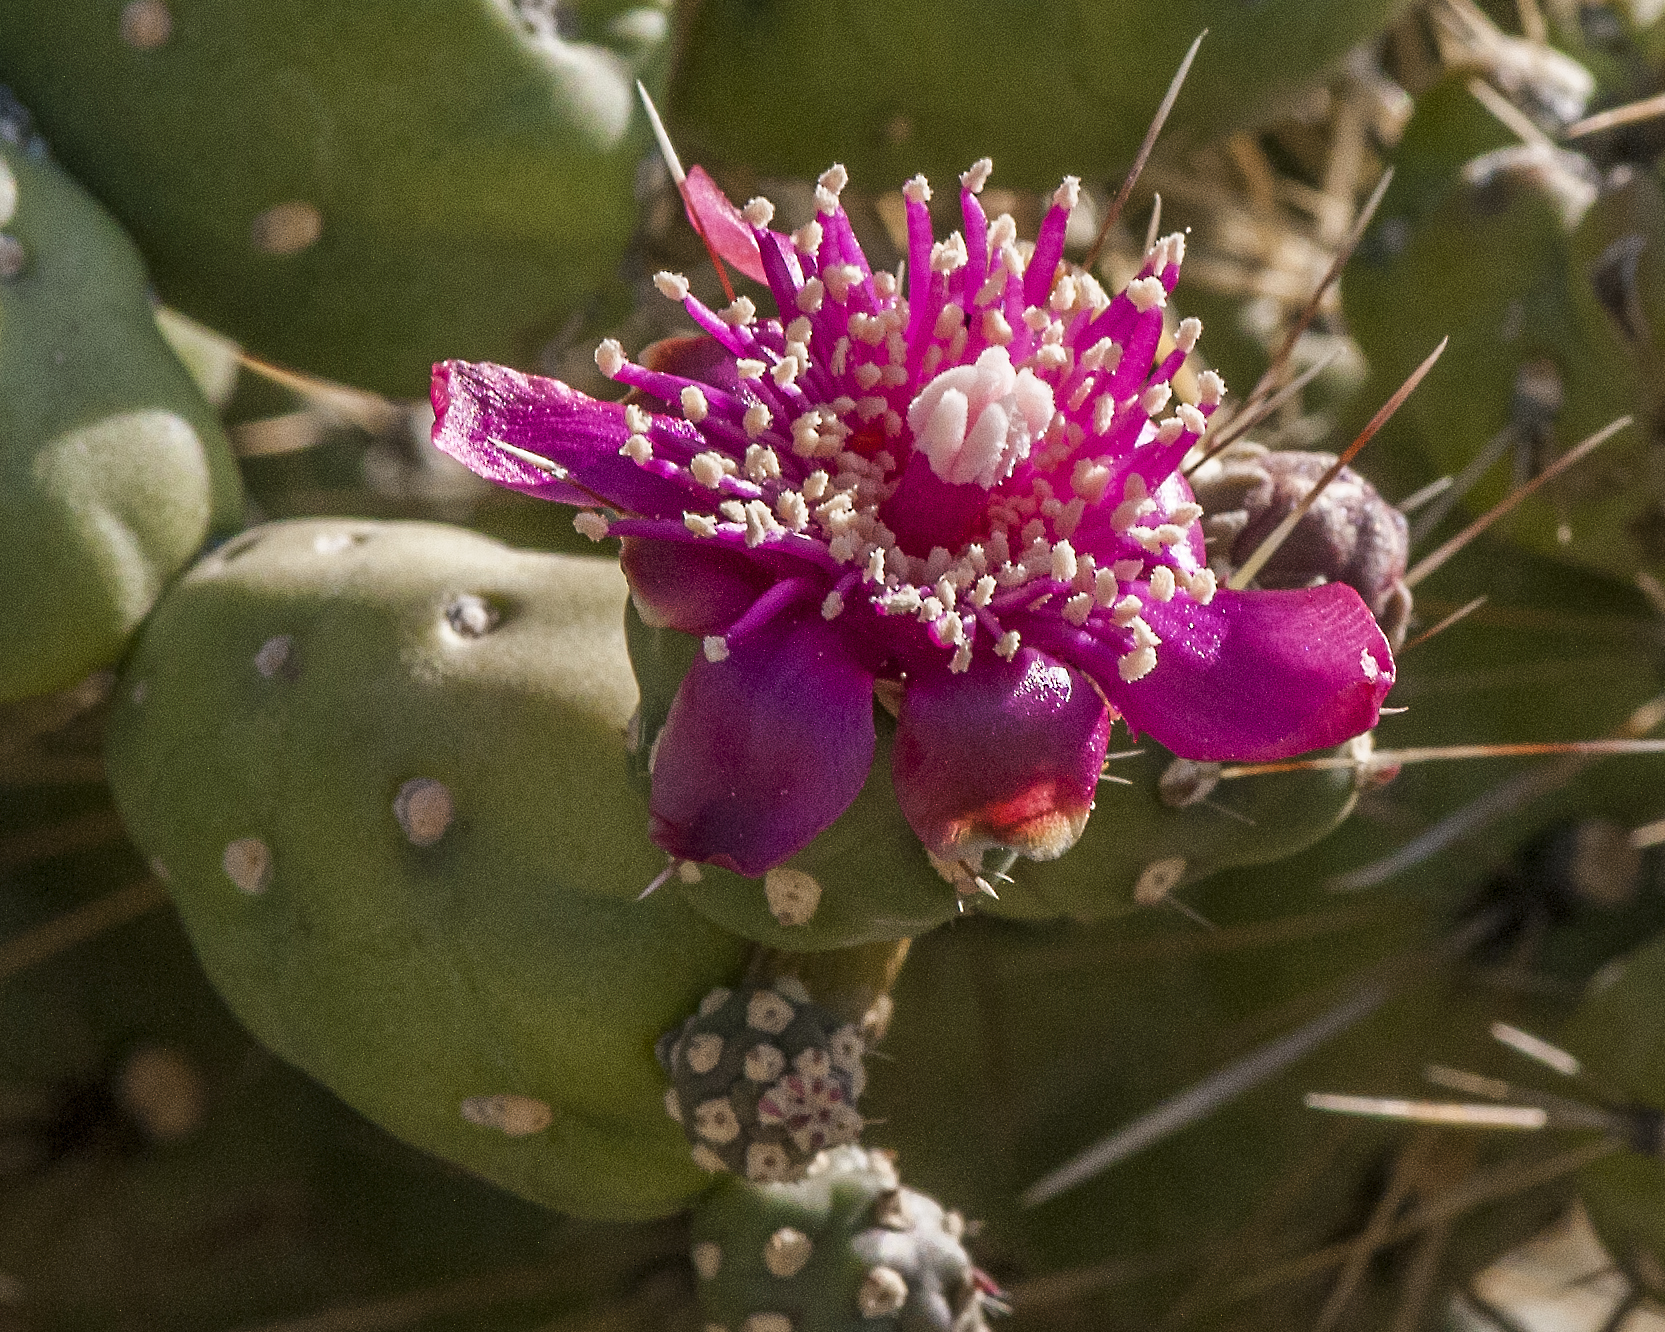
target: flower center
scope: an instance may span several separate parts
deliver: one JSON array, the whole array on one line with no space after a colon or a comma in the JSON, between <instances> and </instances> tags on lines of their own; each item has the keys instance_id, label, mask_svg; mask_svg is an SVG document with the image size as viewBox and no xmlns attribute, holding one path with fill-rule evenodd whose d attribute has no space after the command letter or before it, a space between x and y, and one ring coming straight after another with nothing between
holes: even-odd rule
<instances>
[{"instance_id":1,"label":"flower center","mask_svg":"<svg viewBox=\"0 0 1665 1332\"><path fill-rule=\"evenodd\" d=\"M953 484L975 484L986 491L1008 478L1019 463L1029 458L1033 441L1045 431L1054 414L1053 388L1029 369L1015 370L1004 345L985 349L973 364L952 367L933 378L912 401L906 413L916 449L925 454L936 477Z\"/></svg>"}]
</instances>

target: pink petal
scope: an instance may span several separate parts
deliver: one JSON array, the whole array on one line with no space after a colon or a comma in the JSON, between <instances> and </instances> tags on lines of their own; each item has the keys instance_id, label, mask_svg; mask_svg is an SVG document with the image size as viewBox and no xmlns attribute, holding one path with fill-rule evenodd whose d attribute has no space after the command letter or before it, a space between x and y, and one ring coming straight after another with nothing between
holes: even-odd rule
<instances>
[{"instance_id":1,"label":"pink petal","mask_svg":"<svg viewBox=\"0 0 1665 1332\"><path fill-rule=\"evenodd\" d=\"M642 622L654 628L668 628L699 635L714 633L731 626L773 582L770 572L742 552L708 542L670 542L626 536L621 549L621 563Z\"/></svg>"},{"instance_id":2,"label":"pink petal","mask_svg":"<svg viewBox=\"0 0 1665 1332\"><path fill-rule=\"evenodd\" d=\"M1146 600L1143 616L1160 638L1155 669L1130 685L1107 671L1094 672L1130 725L1182 757L1203 760L1267 761L1338 744L1373 727L1394 678L1394 665L1387 641L1358 594L1345 584L1331 583L1320 587L1285 591L1219 591L1207 607L1180 596L1168 603Z\"/></svg>"},{"instance_id":3,"label":"pink petal","mask_svg":"<svg viewBox=\"0 0 1665 1332\"><path fill-rule=\"evenodd\" d=\"M1007 664L984 645L966 673L924 672L907 681L893 755L893 781L904 815L929 850L947 859L975 859L987 847L1004 846L1036 859L1054 859L1075 842L1086 823L1107 748L1111 717L1105 702L1086 675L1034 650L1023 649Z\"/></svg>"},{"instance_id":4,"label":"pink petal","mask_svg":"<svg viewBox=\"0 0 1665 1332\"><path fill-rule=\"evenodd\" d=\"M875 747L871 675L846 653L833 626L813 608L785 613L731 645L724 661L698 657L674 700L652 760L651 835L673 857L715 863L748 876L761 875L805 846L852 802L867 778Z\"/></svg>"},{"instance_id":5,"label":"pink petal","mask_svg":"<svg viewBox=\"0 0 1665 1332\"><path fill-rule=\"evenodd\" d=\"M691 222L720 257L733 265L748 277L760 283L767 282L763 260L750 224L704 169L696 163L687 173L683 186L684 205Z\"/></svg>"},{"instance_id":6,"label":"pink petal","mask_svg":"<svg viewBox=\"0 0 1665 1332\"><path fill-rule=\"evenodd\" d=\"M597 401L558 381L493 364L451 361L435 365L431 389L435 419L432 435L434 445L488 480L545 499L584 507L606 502L626 511L657 517L680 516L686 505L686 489L622 457L619 451L629 434L622 404ZM503 443L548 459L565 471L563 479L498 447Z\"/></svg>"}]
</instances>

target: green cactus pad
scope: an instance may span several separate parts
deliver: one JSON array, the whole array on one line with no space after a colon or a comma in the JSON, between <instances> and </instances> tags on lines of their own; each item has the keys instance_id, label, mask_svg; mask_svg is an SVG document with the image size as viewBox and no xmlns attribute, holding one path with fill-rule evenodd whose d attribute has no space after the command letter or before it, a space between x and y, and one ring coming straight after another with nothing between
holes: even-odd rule
<instances>
[{"instance_id":1,"label":"green cactus pad","mask_svg":"<svg viewBox=\"0 0 1665 1332\"><path fill-rule=\"evenodd\" d=\"M1457 474L1495 440L1495 461L1463 500L1472 513L1485 512L1517 484L1614 419L1644 411L1637 361L1613 321L1604 319L1590 297L1588 265L1575 252L1574 229L1592 226L1587 210L1601 211L1593 168L1578 156L1546 146L1515 146L1459 78L1425 94L1395 156L1398 174L1342 286L1350 328L1373 365L1374 387L1362 400L1379 402L1449 334L1447 350L1401 411L1436 473ZM1656 493L1636 481L1648 475L1649 440L1640 421L1518 508L1496 530L1527 548L1624 578L1665 556L1665 522Z\"/></svg>"},{"instance_id":2,"label":"green cactus pad","mask_svg":"<svg viewBox=\"0 0 1665 1332\"><path fill-rule=\"evenodd\" d=\"M1315 6L1294 0L1228 7L1202 0L1156 6L1139 0L1023 6L1007 0L919 0L903 5L870 0L836 6L794 4L784 0L706 0L696 9L675 78L672 110L690 152L766 173L814 176L837 159L864 189L893 189L922 169L943 187L985 153L993 156L1004 185L1050 189L1066 171L1099 178L1128 165L1190 42L1206 28L1210 32L1175 110L1171 134L1209 138L1268 114L1280 100L1308 85L1405 6L1390 0L1359 0Z\"/></svg>"},{"instance_id":3,"label":"green cactus pad","mask_svg":"<svg viewBox=\"0 0 1665 1332\"><path fill-rule=\"evenodd\" d=\"M768 987L717 988L704 997L697 1013L660 1040L659 1057L673 1083L666 1097L666 1110L685 1127L696 1163L713 1173L734 1172L758 1183L796 1180L822 1149L856 1143L863 1125L855 1104L865 1086L865 1038L857 1026L814 1004L802 982L785 976Z\"/></svg>"},{"instance_id":4,"label":"green cactus pad","mask_svg":"<svg viewBox=\"0 0 1665 1332\"><path fill-rule=\"evenodd\" d=\"M1599 974L1562 1035L1562 1043L1582 1060L1589 1075L1607 1091L1652 1114L1652 1142L1636 1141L1636 1150L1598 1161L1581 1171L1580 1192L1595 1227L1613 1258L1653 1296L1665 1295L1665 1119L1665 1032L1658 1017L1665 994L1665 937L1660 937ZM1651 1122L1642 1122L1638 1131L1647 1134Z\"/></svg>"},{"instance_id":5,"label":"green cactus pad","mask_svg":"<svg viewBox=\"0 0 1665 1332\"><path fill-rule=\"evenodd\" d=\"M0 607L0 702L56 690L116 661L165 582L192 557L210 531L236 525L242 508L236 469L213 413L157 330L140 258L116 224L42 153L0 139Z\"/></svg>"},{"instance_id":6,"label":"green cactus pad","mask_svg":"<svg viewBox=\"0 0 1665 1332\"><path fill-rule=\"evenodd\" d=\"M0 931L9 959L0 997L0 1138L5 1186L0 1192L0 1243L7 1309L37 1329L228 1329L323 1317L440 1286L464 1286L447 1319L415 1317L400 1326L419 1332L489 1322L502 1332L545 1325L579 1305L617 1299L638 1289L643 1266L686 1249L680 1225L624 1227L560 1217L388 1137L304 1075L258 1046L209 985L179 922L136 852L119 835L107 790L18 785L0 790L0 839L32 838L38 858L1 857ZM33 964L19 969L16 941L63 935L63 921L126 900L143 913L66 947L30 949ZM110 838L97 848L67 849L60 828L102 818Z\"/></svg>"},{"instance_id":7,"label":"green cactus pad","mask_svg":"<svg viewBox=\"0 0 1665 1332\"><path fill-rule=\"evenodd\" d=\"M844 1146L821 1153L801 1182L757 1185L735 1180L717 1189L694 1214L692 1253L709 1332L852 1332L890 1327L901 1332L977 1332L985 1326L977 1275L961 1243L962 1219L922 1194L901 1187L892 1162L882 1155Z\"/></svg>"},{"instance_id":8,"label":"green cactus pad","mask_svg":"<svg viewBox=\"0 0 1665 1332\"><path fill-rule=\"evenodd\" d=\"M633 226L633 178L645 142L631 80L654 77L667 45L668 17L654 0L560 6L578 29L570 38L499 0L437 0L341 5L305 0L234 6L211 0L103 0L70 8L31 0L9 7L0 74L35 112L56 152L136 235L165 299L271 359L407 399L425 395L430 362L452 356L536 365L540 349L608 288Z\"/></svg>"},{"instance_id":9,"label":"green cactus pad","mask_svg":"<svg viewBox=\"0 0 1665 1332\"><path fill-rule=\"evenodd\" d=\"M391 1131L546 1205L593 1216L646 1216L673 1211L708 1184L665 1111L654 1040L743 967L742 944L705 924L670 892L634 900L664 861L646 840L646 808L626 779L622 735L635 700L618 617L625 586L616 568L600 561L513 552L476 535L432 525L321 521L276 524L246 533L191 570L152 616L121 685L108 748L112 785L135 840L164 867L205 967L236 1012L260 1038Z\"/></svg>"}]
</instances>

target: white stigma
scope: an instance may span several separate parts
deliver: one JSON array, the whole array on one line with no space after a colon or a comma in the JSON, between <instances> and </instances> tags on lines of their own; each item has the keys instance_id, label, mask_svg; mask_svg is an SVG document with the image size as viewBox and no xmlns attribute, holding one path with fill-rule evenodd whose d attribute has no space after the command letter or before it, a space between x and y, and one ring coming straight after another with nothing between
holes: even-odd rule
<instances>
[{"instance_id":1,"label":"white stigma","mask_svg":"<svg viewBox=\"0 0 1665 1332\"><path fill-rule=\"evenodd\" d=\"M954 484L974 483L987 490L1009 477L1050 423L1054 410L1052 388L1028 369L1015 370L1004 346L986 348L973 365L955 366L931 379L909 406L906 420L937 477Z\"/></svg>"}]
</instances>

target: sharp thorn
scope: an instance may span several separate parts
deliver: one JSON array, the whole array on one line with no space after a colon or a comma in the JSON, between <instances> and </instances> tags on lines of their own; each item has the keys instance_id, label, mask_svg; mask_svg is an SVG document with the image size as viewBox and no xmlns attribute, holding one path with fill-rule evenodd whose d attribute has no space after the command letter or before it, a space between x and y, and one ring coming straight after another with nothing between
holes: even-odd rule
<instances>
[{"instance_id":1,"label":"sharp thorn","mask_svg":"<svg viewBox=\"0 0 1665 1332\"><path fill-rule=\"evenodd\" d=\"M1409 515L1450 488L1454 480L1453 475L1447 474L1414 492L1396 505L1402 514Z\"/></svg>"},{"instance_id":2,"label":"sharp thorn","mask_svg":"<svg viewBox=\"0 0 1665 1332\"><path fill-rule=\"evenodd\" d=\"M1415 389L1444 352L1449 340L1445 338L1378 411L1355 439L1299 503L1261 543L1245 562L1232 575L1227 585L1231 590L1241 590L1249 584L1276 552L1327 487L1386 423Z\"/></svg>"},{"instance_id":3,"label":"sharp thorn","mask_svg":"<svg viewBox=\"0 0 1665 1332\"><path fill-rule=\"evenodd\" d=\"M1627 415L1618 419L1586 439L1558 459L1530 482L1514 491L1491 510L1420 561L1404 577L1405 586L1411 588L1435 571L1472 540L1537 490L1587 456L1610 438L1631 424L1633 418Z\"/></svg>"},{"instance_id":4,"label":"sharp thorn","mask_svg":"<svg viewBox=\"0 0 1665 1332\"><path fill-rule=\"evenodd\" d=\"M1665 92L1588 116L1574 123L1563 131L1563 139L1574 139L1624 125L1665 115Z\"/></svg>"},{"instance_id":5,"label":"sharp thorn","mask_svg":"<svg viewBox=\"0 0 1665 1332\"><path fill-rule=\"evenodd\" d=\"M1203 39L1209 34L1205 28L1195 39L1177 70L1160 105L1148 128L1144 139L1127 176L1108 209L1096 239L1082 263L1082 269L1090 271L1096 263L1107 237L1123 210L1175 103Z\"/></svg>"},{"instance_id":6,"label":"sharp thorn","mask_svg":"<svg viewBox=\"0 0 1665 1332\"><path fill-rule=\"evenodd\" d=\"M636 80L636 87L647 114L658 148L673 181L680 191L686 181L686 174L655 105L641 80Z\"/></svg>"},{"instance_id":7,"label":"sharp thorn","mask_svg":"<svg viewBox=\"0 0 1665 1332\"><path fill-rule=\"evenodd\" d=\"M1401 647L1395 655L1401 659L1408 650L1428 641L1464 619L1485 604L1489 597L1485 593L1472 600L1464 606L1448 615L1424 632Z\"/></svg>"}]
</instances>

